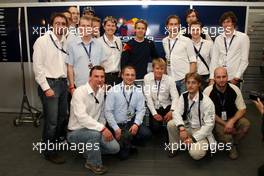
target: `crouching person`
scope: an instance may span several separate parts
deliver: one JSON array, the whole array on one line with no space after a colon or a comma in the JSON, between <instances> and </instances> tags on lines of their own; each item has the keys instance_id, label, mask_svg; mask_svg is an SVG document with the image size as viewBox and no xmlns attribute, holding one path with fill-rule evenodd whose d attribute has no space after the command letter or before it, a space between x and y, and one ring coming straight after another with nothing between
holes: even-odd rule
<instances>
[{"instance_id":1,"label":"crouching person","mask_svg":"<svg viewBox=\"0 0 264 176\"><path fill-rule=\"evenodd\" d=\"M212 131L214 127L215 119L215 108L213 103L209 97L203 94L199 90L201 83L201 77L196 73L188 73L185 77L186 86L188 91L183 93L180 97L177 105L173 114L173 119L167 123L167 127L169 135L169 142L170 148L169 153L169 157L174 157L177 150L187 148L191 157L196 160L200 160L205 156L210 144L215 143Z\"/></svg>"},{"instance_id":2,"label":"crouching person","mask_svg":"<svg viewBox=\"0 0 264 176\"><path fill-rule=\"evenodd\" d=\"M68 127L68 131L67 138L69 143L74 143L77 145L82 144L86 145L93 146L91 150L84 151L84 156L86 159L85 167L92 171L93 173L98 174L104 174L107 170L103 165L101 155L104 154L113 154L118 153L120 148L118 143L113 137L111 132L104 126L106 122L103 115L104 97L104 91L101 87L104 85L105 75L104 67L96 66L91 69L90 74L90 79L88 83L84 85L77 88L74 93L71 102L71 111Z\"/></svg>"}]
</instances>

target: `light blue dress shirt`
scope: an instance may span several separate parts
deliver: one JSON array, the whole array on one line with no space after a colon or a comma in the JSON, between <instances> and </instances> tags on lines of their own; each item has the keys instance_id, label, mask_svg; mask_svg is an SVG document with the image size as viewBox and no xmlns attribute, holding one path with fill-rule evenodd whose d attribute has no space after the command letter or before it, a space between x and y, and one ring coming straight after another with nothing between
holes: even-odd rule
<instances>
[{"instance_id":1,"label":"light blue dress shirt","mask_svg":"<svg viewBox=\"0 0 264 176\"><path fill-rule=\"evenodd\" d=\"M86 84L89 78L89 75L90 69L88 65L91 63L93 66L101 64L103 56L103 52L101 44L95 39L92 38L89 43L85 45L86 48L89 54L89 49L91 45L91 47L90 60L82 44L82 40L80 37L76 37L73 41L69 43L68 50L69 55L66 59L66 63L73 66L74 74L74 78L76 87Z\"/></svg>"},{"instance_id":2,"label":"light blue dress shirt","mask_svg":"<svg viewBox=\"0 0 264 176\"><path fill-rule=\"evenodd\" d=\"M124 84L123 82L111 88L108 93L106 98L105 109L105 117L110 126L111 127L115 130L119 129L118 124L119 123L126 123L131 120L128 116L128 112L129 112L135 116L135 120L134 121L137 125L141 125L145 114L145 99L141 88L134 86L133 86L131 90L127 91L126 89L124 92ZM130 98L130 96L132 92L133 92L130 103L128 109L128 102ZM126 99L124 96L125 93Z\"/></svg>"}]
</instances>

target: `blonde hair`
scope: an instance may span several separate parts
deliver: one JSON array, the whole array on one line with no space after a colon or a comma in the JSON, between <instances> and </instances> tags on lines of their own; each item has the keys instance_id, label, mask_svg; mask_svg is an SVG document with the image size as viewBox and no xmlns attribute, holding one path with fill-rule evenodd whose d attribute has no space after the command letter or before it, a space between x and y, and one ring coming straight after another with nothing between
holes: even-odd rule
<instances>
[{"instance_id":1,"label":"blonde hair","mask_svg":"<svg viewBox=\"0 0 264 176\"><path fill-rule=\"evenodd\" d=\"M166 63L164 59L160 58L155 58L157 59L153 59L152 63L152 67L155 67L157 65L161 67L166 67Z\"/></svg>"}]
</instances>

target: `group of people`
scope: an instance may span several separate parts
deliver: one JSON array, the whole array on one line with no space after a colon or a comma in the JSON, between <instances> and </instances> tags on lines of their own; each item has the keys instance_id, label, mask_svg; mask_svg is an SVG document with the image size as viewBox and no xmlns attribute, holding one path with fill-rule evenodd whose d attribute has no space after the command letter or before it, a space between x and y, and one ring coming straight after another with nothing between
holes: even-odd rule
<instances>
[{"instance_id":1,"label":"group of people","mask_svg":"<svg viewBox=\"0 0 264 176\"><path fill-rule=\"evenodd\" d=\"M104 33L100 34L101 19L95 16L95 11L90 7L85 8L83 16L79 18L79 13L77 7L70 7L63 13L55 13L50 20L53 30L38 38L33 47L33 68L38 85L38 91L43 107L44 126L42 139L44 143L59 143L66 134L68 143L99 143L99 150L88 150L83 153L86 159L85 167L89 169L96 174L102 174L107 171L102 162L102 154L116 154L122 161L137 151L136 145L143 145L162 130L166 131L169 158L176 156L181 143L187 145L191 157L196 160L202 159L210 149L201 146L212 144L216 141L230 144L229 157L236 160L239 156L237 148L239 142L248 131L250 124L245 116L246 108L239 86L248 64L249 44L249 39L247 35L235 30L237 19L233 12L225 12L219 20L224 29L224 33L219 35L213 42L209 35L202 30L202 24L198 19L198 12L194 9L188 10L186 14L187 29L183 34L180 28L181 21L177 15L170 15L166 21L166 27L170 33L162 40L165 57L161 58L156 49L154 41L145 38L148 25L145 20L139 20L135 22L135 36L125 44L115 34L117 27L117 21L113 16L108 16L101 22ZM44 155L47 160L57 164L66 162L57 150L45 150ZM149 128L144 121L146 110L150 111L149 122ZM152 61L152 71L148 71L148 66ZM72 98L68 109L68 97Z\"/></svg>"}]
</instances>

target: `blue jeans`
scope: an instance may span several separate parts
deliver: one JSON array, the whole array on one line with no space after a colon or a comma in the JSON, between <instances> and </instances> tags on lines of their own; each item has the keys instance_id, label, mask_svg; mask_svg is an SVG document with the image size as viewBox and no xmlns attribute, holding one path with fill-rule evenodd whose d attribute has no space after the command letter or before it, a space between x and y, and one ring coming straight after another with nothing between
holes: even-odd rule
<instances>
[{"instance_id":1,"label":"blue jeans","mask_svg":"<svg viewBox=\"0 0 264 176\"><path fill-rule=\"evenodd\" d=\"M179 94L180 95L187 90L186 87L184 79L176 81L176 87Z\"/></svg>"},{"instance_id":2,"label":"blue jeans","mask_svg":"<svg viewBox=\"0 0 264 176\"><path fill-rule=\"evenodd\" d=\"M72 131L67 133L67 139L69 143L81 144L81 143L86 145L88 144L94 146L92 149L84 151L84 158L85 156L87 162L95 166L100 166L102 165L102 161L101 154L114 154L119 152L120 148L118 143L114 138L112 141L108 142L105 141L103 136L102 136L101 132L84 128L82 129Z\"/></svg>"},{"instance_id":3,"label":"blue jeans","mask_svg":"<svg viewBox=\"0 0 264 176\"><path fill-rule=\"evenodd\" d=\"M39 85L38 90L38 92L42 103L43 109L44 124L42 138L43 142L47 145L48 141L51 143L58 143L59 139L59 137L63 134L64 128L64 123L67 118L67 108L68 110L67 101L67 97L68 93L67 88L67 82L66 78L64 79L49 79L47 78L48 83L51 89L55 92L55 96L53 97L47 97L43 91L40 87ZM43 155L48 156L56 154L56 150L45 150Z\"/></svg>"}]
</instances>

